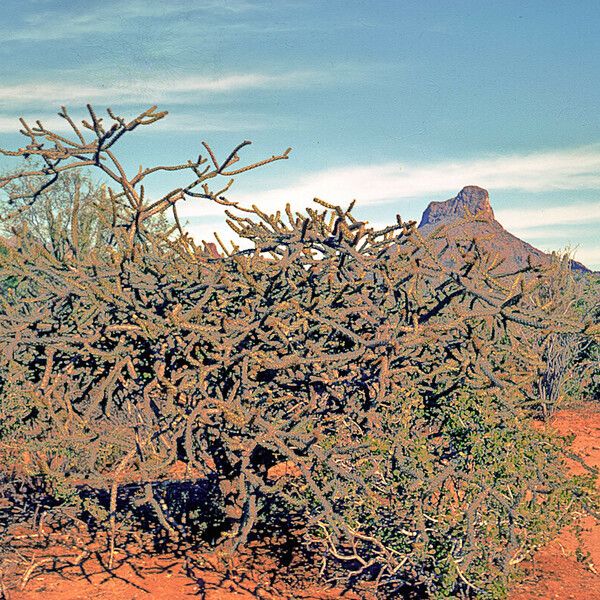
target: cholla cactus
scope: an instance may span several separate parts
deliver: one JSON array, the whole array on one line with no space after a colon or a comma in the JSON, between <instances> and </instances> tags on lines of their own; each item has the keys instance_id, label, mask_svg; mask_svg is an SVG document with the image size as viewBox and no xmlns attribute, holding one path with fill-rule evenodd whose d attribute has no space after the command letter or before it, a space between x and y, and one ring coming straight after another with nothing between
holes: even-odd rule
<instances>
[{"instance_id":1,"label":"cholla cactus","mask_svg":"<svg viewBox=\"0 0 600 600\"><path fill-rule=\"evenodd\" d=\"M104 509L113 550L124 508L116 512L124 484L139 486L134 504L149 504L162 528L177 543L191 543L189 515L183 520L177 496L167 503L158 483L172 476L174 464L185 463L189 472L216 482L224 540L233 548L246 543L258 524L272 517L271 505L282 501L304 524L304 539L313 550L324 552L323 570L372 582L383 594L394 598L408 585L432 596L485 590L498 595L514 567L553 532L558 514L563 523L590 501L582 483L566 477L559 442L530 426L526 413L536 391L536 371L542 359L539 340L584 329L565 296L551 293L552 273L528 268L512 275L494 276L494 262L474 244L451 269L443 254L457 251L422 238L413 222L398 221L378 232L343 208L319 200L304 213L265 214L257 207L242 207L222 196L228 187L213 193L205 182L220 175L231 176L288 156L289 151L245 168L231 169L242 143L221 163L207 144L208 156L182 165L143 169L129 178L112 151L120 136L163 117L152 108L130 122L108 112L114 124L107 130L91 108L90 143L62 109L78 138L70 141L43 128L23 128L31 143L13 155L39 155L47 166L17 176L48 176L45 189L70 168L97 166L120 187L107 190L107 206L98 206L108 232L102 248L79 253L76 228L63 233L74 250L71 257L54 255L27 235L10 246L0 276L14 279L0 310L1 459L26 476L34 476L81 497L81 486L110 489L110 503ZM175 204L189 195L226 205L231 228L253 247L215 253L191 240L178 223ZM192 171L194 180L155 200L146 199L141 181L157 170ZM172 208L176 224L167 232L146 227L147 220ZM44 190L38 188L20 197L34 203ZM284 475L273 477L273 466L286 463ZM41 136L55 145L48 150L37 141Z\"/></svg>"}]
</instances>

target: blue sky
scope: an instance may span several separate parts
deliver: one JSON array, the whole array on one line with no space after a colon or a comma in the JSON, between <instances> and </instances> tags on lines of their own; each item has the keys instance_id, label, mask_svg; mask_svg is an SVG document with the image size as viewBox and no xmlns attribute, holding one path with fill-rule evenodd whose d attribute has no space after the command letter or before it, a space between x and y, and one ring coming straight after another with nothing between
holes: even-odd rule
<instances>
[{"instance_id":1,"label":"blue sky","mask_svg":"<svg viewBox=\"0 0 600 600\"><path fill-rule=\"evenodd\" d=\"M471 183L488 188L499 220L512 231L542 249L576 248L576 258L596 269L600 263L600 1L469 1L263 0L120 0L2 0L0 22L0 147L20 146L17 117L41 118L50 125L57 124L56 110L65 103L77 117L87 101L99 109L109 106L129 117L155 103L171 113L162 123L124 139L119 155L131 166L182 162L197 156L205 139L223 154L244 138L254 140L246 159L253 160L293 147L291 159L239 177L229 197L276 209L288 202L301 209L317 196L342 205L356 197L358 214L380 225L392 220L395 214L417 219L429 200L444 200ZM222 228L220 210L199 201L188 201L182 211L193 233L202 237ZM183 180L176 177L157 177L148 189L158 195Z\"/></svg>"}]
</instances>

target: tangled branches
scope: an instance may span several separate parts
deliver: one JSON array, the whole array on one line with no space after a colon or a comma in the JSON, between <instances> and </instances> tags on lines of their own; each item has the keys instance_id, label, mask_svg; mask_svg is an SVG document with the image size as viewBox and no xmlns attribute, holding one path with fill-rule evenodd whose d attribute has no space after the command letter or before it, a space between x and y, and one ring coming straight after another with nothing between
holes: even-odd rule
<instances>
[{"instance_id":1,"label":"tangled branches","mask_svg":"<svg viewBox=\"0 0 600 600\"><path fill-rule=\"evenodd\" d=\"M284 153L235 169L231 168L240 160L237 152L252 142L245 141L236 146L223 161L219 162L210 146L204 141L204 147L210 158L199 156L182 164L142 168L133 176L128 176L122 163L114 153L113 146L125 135L140 127L156 123L167 115L167 111L157 112L155 105L129 121L108 109L107 113L112 123L109 128L91 106L87 105L91 121L83 120L81 126L77 125L63 106L58 114L71 126L74 137L69 138L47 129L39 120L33 127L21 118L23 129L19 132L29 139L29 144L15 151L0 150L3 155L26 158L37 157L42 162L38 169L25 170L0 178L0 189L7 187L16 180L34 179L33 189L11 193L11 201L25 201L19 212L34 204L46 190L56 183L61 174L84 167L96 167L114 184L118 186L118 193L109 188L111 212L116 216L121 202L126 208L127 220L119 225L126 229L131 251L136 235L142 235L145 221L171 208L178 227L181 231L175 203L187 198L197 198L208 199L218 203L236 206L223 196L234 182L231 178L221 190L211 192L208 182L218 176L232 177L278 160L287 159L292 149L288 148ZM171 191L158 199L148 200L145 196L144 180L150 175L169 171L191 171L192 181ZM36 180L43 177L41 184ZM85 136L89 132L89 140Z\"/></svg>"},{"instance_id":2,"label":"tangled branches","mask_svg":"<svg viewBox=\"0 0 600 600\"><path fill-rule=\"evenodd\" d=\"M112 220L103 219L105 245L70 258L56 255L25 233L7 246L8 259L2 262L0 278L12 281L0 307L0 376L1 404L0 459L22 477L41 477L53 491L69 489L69 502L78 502L84 489L110 489L109 524L114 549L119 491L127 483L140 486L133 504L148 504L169 537L189 540L187 529L158 494L156 483L169 478L176 463L217 482L224 521L224 539L233 549L247 542L259 521L269 518L270 503L281 502L302 519L304 541L323 557L323 572L372 581L392 597L410 587L438 597L451 592L500 594L514 567L589 500L590 480L566 477L559 441L531 427L525 411L536 390L536 369L543 358L532 341L582 331L585 325L568 309L569 298L556 292L561 280L539 269L496 277L490 258L475 248L440 248L402 220L378 232L347 210L319 200L305 212L267 213L237 206L203 185L208 178L232 175L287 156L288 152L239 170L230 170L242 143L221 164L206 144L212 165L200 170L206 159L178 166L147 169L128 180L111 150L120 135L164 116L151 109L130 123L118 118L108 131L90 108L95 142L87 143L73 124L77 140L69 142L39 127L23 130L33 141L19 153L42 155L47 167L34 173L55 177L72 165L94 164L121 186L119 192L109 191L109 207L124 199ZM230 227L253 248L218 257L193 242L178 226L166 233L142 228L145 220L170 208L184 196L198 196L226 204ZM148 173L168 168L194 171L195 181L151 202L137 186ZM445 253L459 251L463 262L448 268ZM56 144L50 151L34 140L40 134ZM290 467L282 477L273 477L273 467L284 463ZM73 228L63 232L74 247Z\"/></svg>"}]
</instances>

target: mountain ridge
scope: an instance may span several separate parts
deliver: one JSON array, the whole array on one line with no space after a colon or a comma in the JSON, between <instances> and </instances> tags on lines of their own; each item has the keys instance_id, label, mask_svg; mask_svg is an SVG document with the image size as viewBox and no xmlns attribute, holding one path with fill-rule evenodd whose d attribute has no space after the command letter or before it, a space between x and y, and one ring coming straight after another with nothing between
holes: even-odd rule
<instances>
[{"instance_id":1,"label":"mountain ridge","mask_svg":"<svg viewBox=\"0 0 600 600\"><path fill-rule=\"evenodd\" d=\"M552 261L552 255L542 251L509 232L496 220L487 189L470 185L464 187L456 196L446 201L431 201L423 213L418 229L423 235L428 236L441 226L446 226L445 236L458 242L459 240L470 241L476 238L482 249L496 254L503 259L503 270L509 271L522 268L529 264L533 266L542 266ZM571 259L570 266L573 271L588 273L592 271L579 262ZM455 229L449 226L453 224L460 225ZM465 218L469 219L461 223Z\"/></svg>"}]
</instances>

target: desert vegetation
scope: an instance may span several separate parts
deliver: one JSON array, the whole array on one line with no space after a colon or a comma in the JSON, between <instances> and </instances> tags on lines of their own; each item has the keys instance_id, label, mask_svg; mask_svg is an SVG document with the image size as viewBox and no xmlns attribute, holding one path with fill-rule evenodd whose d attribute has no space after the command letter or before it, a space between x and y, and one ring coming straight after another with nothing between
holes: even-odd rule
<instances>
[{"instance_id":1,"label":"desert vegetation","mask_svg":"<svg viewBox=\"0 0 600 600\"><path fill-rule=\"evenodd\" d=\"M0 316L0 557L5 584L31 576L30 563L12 559L23 526L51 536L77 531L69 540L82 558L90 541L102 542L109 571L132 539L142 540L148 553L164 547L188 557L192 548L217 545L232 555L255 540L280 538L313 557L322 579L385 597L504 597L532 552L580 514L596 512L595 472L568 475L569 441L533 424L534 418L551 413L566 393L579 397L596 395L598 339L597 280L570 272L567 259L498 276L499 259L482 251L474 239L450 243L442 226L426 237L401 217L381 231L354 217L352 209L318 200L302 213L289 206L273 215L226 198L234 177L288 157L291 150L242 167L243 142L222 158L206 143L199 157L184 164L147 167L129 175L115 152L120 139L167 116L153 107L130 121L110 111L102 118L89 106L89 120L77 125L63 107L60 113L73 131L69 137L23 121L24 148L3 152L23 162L0 181L9 198L3 208ZM220 203L243 246L221 244L218 251L189 237L176 212L183 200ZM183 182L161 198L150 198L143 188L146 178L163 171L179 171Z\"/></svg>"}]
</instances>

